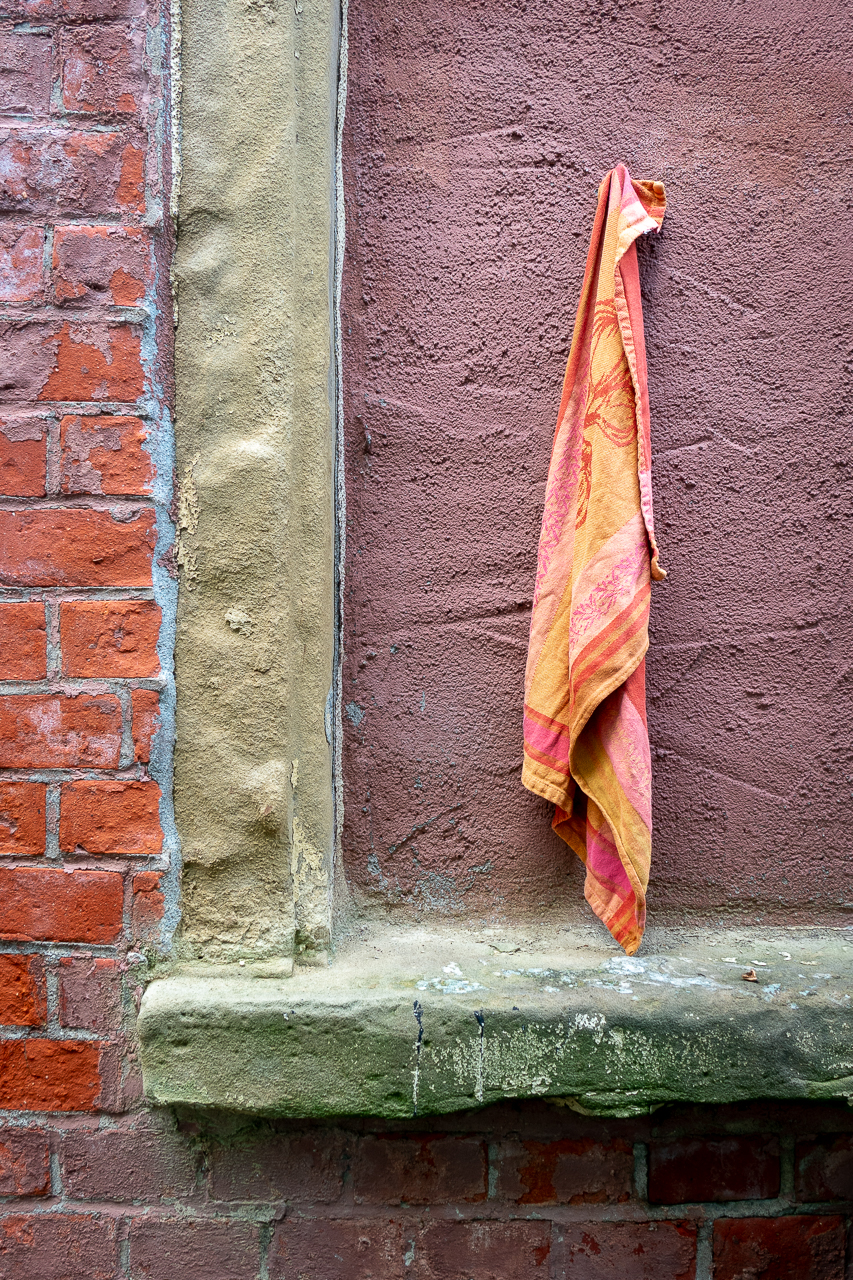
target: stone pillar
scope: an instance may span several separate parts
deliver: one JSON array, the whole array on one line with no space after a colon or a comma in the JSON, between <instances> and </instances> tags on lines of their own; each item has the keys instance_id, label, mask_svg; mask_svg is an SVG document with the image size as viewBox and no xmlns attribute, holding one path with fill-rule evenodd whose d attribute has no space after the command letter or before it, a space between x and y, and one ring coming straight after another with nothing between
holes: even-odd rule
<instances>
[{"instance_id":1,"label":"stone pillar","mask_svg":"<svg viewBox=\"0 0 853 1280\"><path fill-rule=\"evenodd\" d=\"M177 714L175 804L185 863L181 950L184 955L221 959L323 950L328 943L333 835L331 716L334 650L334 526L333 193L339 14L331 0L187 0L183 14L182 176L175 275L177 290L177 557L181 578L176 657L181 690Z\"/></svg>"}]
</instances>

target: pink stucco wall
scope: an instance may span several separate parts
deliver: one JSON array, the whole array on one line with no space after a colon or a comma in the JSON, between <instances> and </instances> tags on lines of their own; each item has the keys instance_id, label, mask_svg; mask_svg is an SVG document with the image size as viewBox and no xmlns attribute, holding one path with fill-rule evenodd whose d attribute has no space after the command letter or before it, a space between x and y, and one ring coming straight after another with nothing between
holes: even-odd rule
<instances>
[{"instance_id":1,"label":"pink stucco wall","mask_svg":"<svg viewBox=\"0 0 853 1280\"><path fill-rule=\"evenodd\" d=\"M345 160L347 251L344 288L347 520L345 619L345 857L351 882L422 910L470 909L493 916L567 914L581 903L581 868L549 828L550 808L521 789L521 695L538 533L551 441L598 184L606 168L623 159L636 176L665 180L670 207L661 236L639 246L648 342L657 523L668 580L653 591L648 705L655 777L650 919L674 919L687 907L746 919L847 920L853 899L848 852L853 770L853 640L850 609L853 320L850 13L835 3L583 3L578 0L468 0L450 7L435 0L352 4Z\"/></svg>"}]
</instances>

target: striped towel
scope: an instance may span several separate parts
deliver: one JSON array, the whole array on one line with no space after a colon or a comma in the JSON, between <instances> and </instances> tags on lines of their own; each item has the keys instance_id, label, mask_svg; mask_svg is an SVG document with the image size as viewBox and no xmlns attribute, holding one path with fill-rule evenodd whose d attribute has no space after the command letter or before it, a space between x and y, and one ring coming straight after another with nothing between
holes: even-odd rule
<instances>
[{"instance_id":1,"label":"striped towel","mask_svg":"<svg viewBox=\"0 0 853 1280\"><path fill-rule=\"evenodd\" d=\"M650 578L663 578L653 529L648 388L636 238L660 227L666 209L663 184L633 181L624 165L618 165L602 182L562 396L545 498L525 684L523 784L556 805L552 826L586 864L585 898L626 952L632 955L642 940L651 850L651 768L645 705L645 655L648 645Z\"/></svg>"}]
</instances>

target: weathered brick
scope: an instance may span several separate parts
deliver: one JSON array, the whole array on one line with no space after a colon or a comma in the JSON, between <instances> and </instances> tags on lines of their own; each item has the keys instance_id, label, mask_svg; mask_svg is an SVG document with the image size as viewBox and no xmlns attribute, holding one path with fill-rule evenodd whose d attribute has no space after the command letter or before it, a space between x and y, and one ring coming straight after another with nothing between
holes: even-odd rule
<instances>
[{"instance_id":1,"label":"weathered brick","mask_svg":"<svg viewBox=\"0 0 853 1280\"><path fill-rule=\"evenodd\" d=\"M142 1078L138 1055L132 1041L126 1036L113 1037L102 1046L100 1062L101 1090L98 1101L99 1110L112 1115L124 1115L136 1108L143 1095Z\"/></svg>"},{"instance_id":2,"label":"weathered brick","mask_svg":"<svg viewBox=\"0 0 853 1280\"><path fill-rule=\"evenodd\" d=\"M9 126L0 140L0 212L23 214L34 217L137 216L144 211L144 141L138 134L125 130L68 132L57 127L41 128Z\"/></svg>"},{"instance_id":3,"label":"weathered brick","mask_svg":"<svg viewBox=\"0 0 853 1280\"><path fill-rule=\"evenodd\" d=\"M115 1222L101 1215L93 1216L74 1214L34 1214L30 1215L11 1215L0 1219L0 1275L5 1280L96 1280L113 1280L117 1276L118 1254Z\"/></svg>"},{"instance_id":4,"label":"weathered brick","mask_svg":"<svg viewBox=\"0 0 853 1280\"><path fill-rule=\"evenodd\" d=\"M65 1134L62 1150L63 1183L68 1194L75 1199L149 1203L192 1196L196 1190L195 1159L188 1143L167 1124L144 1118L132 1125L92 1131L75 1130Z\"/></svg>"},{"instance_id":5,"label":"weathered brick","mask_svg":"<svg viewBox=\"0 0 853 1280\"><path fill-rule=\"evenodd\" d=\"M10 401L19 404L36 402L54 367L61 321L35 322L28 319L5 319L0 322L0 368L4 372L0 384L0 401ZM0 165L2 165L2 146L0 146Z\"/></svg>"},{"instance_id":6,"label":"weathered brick","mask_svg":"<svg viewBox=\"0 0 853 1280\"><path fill-rule=\"evenodd\" d=\"M0 493L7 496L21 497L40 496L45 493L46 485L47 432L45 417L31 413L12 413L6 411L0 415Z\"/></svg>"},{"instance_id":7,"label":"weathered brick","mask_svg":"<svg viewBox=\"0 0 853 1280\"><path fill-rule=\"evenodd\" d=\"M44 966L40 956L2 954L0 958L0 1024L19 1026L39 1026L44 1024L47 1017Z\"/></svg>"},{"instance_id":8,"label":"weathered brick","mask_svg":"<svg viewBox=\"0 0 853 1280\"><path fill-rule=\"evenodd\" d=\"M123 898L122 877L116 872L81 870L69 872L44 868L0 868L0 937L20 940L75 941L97 944L113 944L121 931Z\"/></svg>"},{"instance_id":9,"label":"weathered brick","mask_svg":"<svg viewBox=\"0 0 853 1280\"><path fill-rule=\"evenodd\" d=\"M46 789L43 784L8 780L0 780L0 854L17 856L40 855L44 853L46 845Z\"/></svg>"},{"instance_id":10,"label":"weathered brick","mask_svg":"<svg viewBox=\"0 0 853 1280\"><path fill-rule=\"evenodd\" d=\"M105 26L98 24L81 28L73 27L63 29L60 45L60 66L62 101L66 111L77 113L93 113L105 118L119 114L137 114L143 109L145 97L145 79L143 71L144 27L140 24L130 24Z\"/></svg>"},{"instance_id":11,"label":"weathered brick","mask_svg":"<svg viewBox=\"0 0 853 1280\"><path fill-rule=\"evenodd\" d=\"M0 226L0 303L28 302L40 300L43 292L43 263L45 236L44 229L39 226L13 226Z\"/></svg>"},{"instance_id":12,"label":"weathered brick","mask_svg":"<svg viewBox=\"0 0 853 1280\"><path fill-rule=\"evenodd\" d=\"M114 677L148 677L156 675L160 669L157 647L161 617L160 607L152 601L99 601L62 603L60 614L60 626L63 672L69 676Z\"/></svg>"},{"instance_id":13,"label":"weathered brick","mask_svg":"<svg viewBox=\"0 0 853 1280\"><path fill-rule=\"evenodd\" d=\"M426 1225L415 1237L413 1261L406 1274L417 1280L488 1280L547 1280L550 1274L551 1226L548 1222L497 1221L449 1222L436 1220Z\"/></svg>"},{"instance_id":14,"label":"weathered brick","mask_svg":"<svg viewBox=\"0 0 853 1280\"><path fill-rule=\"evenodd\" d=\"M23 511L0 511L0 581L8 585L52 586L150 586L153 550L156 545L156 522L154 512L147 508L127 520L118 518L110 511L78 509L64 510L30 510Z\"/></svg>"},{"instance_id":15,"label":"weathered brick","mask_svg":"<svg viewBox=\"0 0 853 1280\"><path fill-rule=\"evenodd\" d=\"M46 623L44 605L40 602L0 603L0 680L40 680L46 676Z\"/></svg>"},{"instance_id":16,"label":"weathered brick","mask_svg":"<svg viewBox=\"0 0 853 1280\"><path fill-rule=\"evenodd\" d=\"M682 1222L645 1222L637 1223L592 1222L555 1227L552 1269L553 1280L629 1280L694 1280L695 1272L697 1230L694 1224Z\"/></svg>"},{"instance_id":17,"label":"weathered brick","mask_svg":"<svg viewBox=\"0 0 853 1280\"><path fill-rule=\"evenodd\" d=\"M779 1218L718 1219L714 1225L713 1251L715 1280L781 1280L844 1280L845 1231L841 1217L814 1217L804 1215Z\"/></svg>"},{"instance_id":18,"label":"weathered brick","mask_svg":"<svg viewBox=\"0 0 853 1280\"><path fill-rule=\"evenodd\" d=\"M0 697L0 768L55 768L62 767L117 768L120 756L122 721L121 708L117 698L112 695L91 696L83 694L73 697L49 694Z\"/></svg>"},{"instance_id":19,"label":"weathered brick","mask_svg":"<svg viewBox=\"0 0 853 1280\"><path fill-rule=\"evenodd\" d=\"M49 1149L46 1135L41 1131L27 1128L8 1127L0 1129L0 1196L39 1196L48 1194L50 1190Z\"/></svg>"},{"instance_id":20,"label":"weathered brick","mask_svg":"<svg viewBox=\"0 0 853 1280\"><path fill-rule=\"evenodd\" d=\"M244 1144L214 1147L210 1154L211 1194L216 1199L226 1201L291 1201L303 1203L331 1203L339 1198L342 1186L344 1139L339 1132L320 1129L303 1134L282 1133L265 1140L248 1142Z\"/></svg>"},{"instance_id":21,"label":"weathered brick","mask_svg":"<svg viewBox=\"0 0 853 1280\"><path fill-rule=\"evenodd\" d=\"M59 991L59 1019L62 1027L99 1032L115 1031L122 1022L122 975L117 961L107 957L76 956L61 958L58 969Z\"/></svg>"},{"instance_id":22,"label":"weathered brick","mask_svg":"<svg viewBox=\"0 0 853 1280\"><path fill-rule=\"evenodd\" d=\"M148 425L139 418L104 415L85 416L70 415L63 418L61 424L61 482L64 493L150 494L153 487L153 461L143 446L148 437Z\"/></svg>"},{"instance_id":23,"label":"weathered brick","mask_svg":"<svg viewBox=\"0 0 853 1280\"><path fill-rule=\"evenodd\" d=\"M154 737L160 725L159 704L159 695L156 691L146 690L133 690L131 695L133 720L132 731L136 760L142 763L149 763L151 750Z\"/></svg>"},{"instance_id":24,"label":"weathered brick","mask_svg":"<svg viewBox=\"0 0 853 1280\"><path fill-rule=\"evenodd\" d=\"M140 942L156 937L163 915L165 899L161 886L161 874L156 872L141 872L133 877L133 887L131 929L133 939Z\"/></svg>"},{"instance_id":25,"label":"weathered brick","mask_svg":"<svg viewBox=\"0 0 853 1280\"><path fill-rule=\"evenodd\" d=\"M690 1201L715 1202L768 1198L778 1195L780 1183L780 1160L778 1139L774 1137L735 1137L682 1139L666 1143L652 1143L649 1148L648 1195L650 1202L671 1205Z\"/></svg>"},{"instance_id":26,"label":"weathered brick","mask_svg":"<svg viewBox=\"0 0 853 1280\"><path fill-rule=\"evenodd\" d=\"M496 1194L500 1198L523 1204L551 1204L616 1203L628 1199L631 1193L633 1170L633 1149L629 1143L619 1140L603 1143L588 1139L560 1139L552 1142L532 1141L499 1143L496 1154L497 1172Z\"/></svg>"},{"instance_id":27,"label":"weathered brick","mask_svg":"<svg viewBox=\"0 0 853 1280\"><path fill-rule=\"evenodd\" d=\"M94 1109L100 1088L98 1043L90 1041L29 1039L0 1040L0 1109L24 1109L34 1111L77 1111Z\"/></svg>"},{"instance_id":28,"label":"weathered brick","mask_svg":"<svg viewBox=\"0 0 853 1280\"><path fill-rule=\"evenodd\" d=\"M53 18L75 20L116 19L144 15L146 11L146 0L2 0L0 11L5 17L24 19L49 19Z\"/></svg>"},{"instance_id":29,"label":"weathered brick","mask_svg":"<svg viewBox=\"0 0 853 1280\"><path fill-rule=\"evenodd\" d=\"M822 1135L816 1140L798 1142L796 1149L795 1176L796 1198L801 1201L853 1200L853 1135L849 1134Z\"/></svg>"},{"instance_id":30,"label":"weathered brick","mask_svg":"<svg viewBox=\"0 0 853 1280\"><path fill-rule=\"evenodd\" d=\"M404 1270L402 1229L398 1222L384 1219L356 1220L309 1220L290 1217L277 1225L271 1247L269 1268L270 1280L290 1280L294 1277L308 1277L312 1280L400 1280L411 1271Z\"/></svg>"},{"instance_id":31,"label":"weathered brick","mask_svg":"<svg viewBox=\"0 0 853 1280\"><path fill-rule=\"evenodd\" d=\"M173 1219L134 1219L130 1233L130 1272L135 1280L176 1280L180 1276L198 1276L208 1280L256 1280L260 1260L259 1229L255 1223L232 1220L196 1219L182 1217Z\"/></svg>"},{"instance_id":32,"label":"weathered brick","mask_svg":"<svg viewBox=\"0 0 853 1280\"><path fill-rule=\"evenodd\" d=\"M141 338L135 326L120 324L112 326L83 325L66 321L50 341L56 344L55 364L39 395L38 399L58 401L106 400L132 402L142 395L144 383L140 354Z\"/></svg>"},{"instance_id":33,"label":"weathered brick","mask_svg":"<svg viewBox=\"0 0 853 1280\"><path fill-rule=\"evenodd\" d=\"M28 115L47 115L50 102L50 70L52 41L50 35L10 30L0 31L0 111Z\"/></svg>"},{"instance_id":34,"label":"weathered brick","mask_svg":"<svg viewBox=\"0 0 853 1280\"><path fill-rule=\"evenodd\" d=\"M406 1136L379 1135L365 1137L359 1142L353 1169L354 1196L357 1203L426 1205L453 1202L475 1202L486 1199L488 1187L488 1166L485 1144L473 1138L438 1135L416 1135Z\"/></svg>"},{"instance_id":35,"label":"weathered brick","mask_svg":"<svg viewBox=\"0 0 853 1280\"><path fill-rule=\"evenodd\" d=\"M154 781L80 780L63 786L61 800L59 842L61 851L69 853L82 851L91 854L108 854L128 856L149 856L158 854L162 847L162 833L159 821L160 788Z\"/></svg>"},{"instance_id":36,"label":"weathered brick","mask_svg":"<svg viewBox=\"0 0 853 1280\"><path fill-rule=\"evenodd\" d=\"M143 228L106 226L71 226L57 228L54 235L52 270L54 297L59 305L88 307L106 305L134 306L143 302L147 288L153 281L153 264L148 234Z\"/></svg>"}]
</instances>

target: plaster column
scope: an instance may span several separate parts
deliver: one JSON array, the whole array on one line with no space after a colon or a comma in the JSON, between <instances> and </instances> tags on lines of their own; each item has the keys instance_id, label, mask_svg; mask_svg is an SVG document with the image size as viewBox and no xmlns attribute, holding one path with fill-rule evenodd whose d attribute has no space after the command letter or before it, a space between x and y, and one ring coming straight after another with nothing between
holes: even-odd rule
<instances>
[{"instance_id":1,"label":"plaster column","mask_svg":"<svg viewBox=\"0 0 853 1280\"><path fill-rule=\"evenodd\" d=\"M334 655L334 370L333 350L334 170L339 14L331 0L267 3L262 0L186 0L183 12L182 178L175 273L177 296L177 561L180 573L176 665L178 688L175 805L184 866L180 952L186 956L224 959L323 950L328 942L334 836L331 697Z\"/></svg>"}]
</instances>

